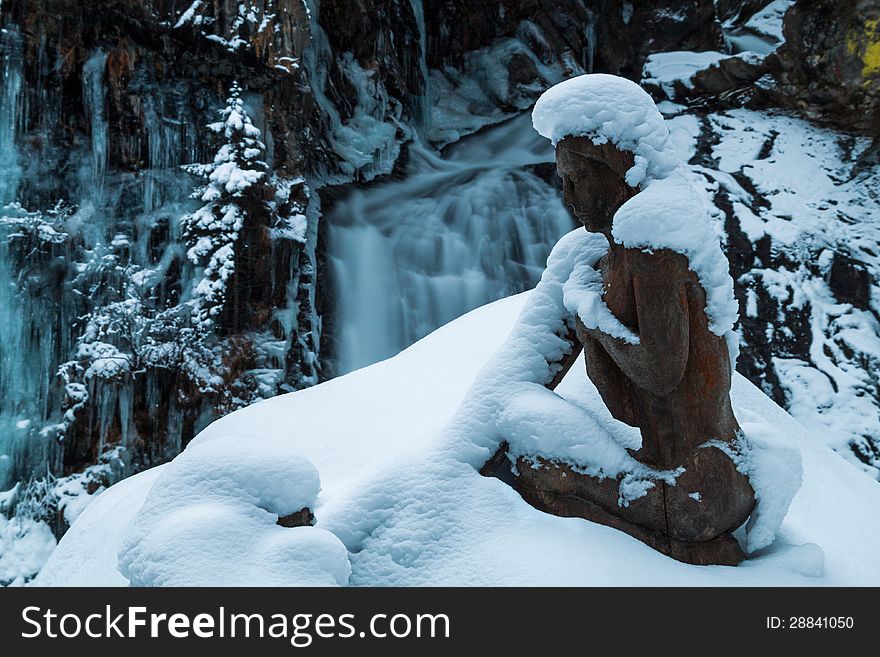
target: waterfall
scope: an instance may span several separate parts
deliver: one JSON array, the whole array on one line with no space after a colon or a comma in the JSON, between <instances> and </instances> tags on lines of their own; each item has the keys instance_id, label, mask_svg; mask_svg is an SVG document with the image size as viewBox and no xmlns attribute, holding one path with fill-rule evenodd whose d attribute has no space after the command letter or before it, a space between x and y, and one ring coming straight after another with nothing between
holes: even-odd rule
<instances>
[{"instance_id":1,"label":"waterfall","mask_svg":"<svg viewBox=\"0 0 880 657\"><path fill-rule=\"evenodd\" d=\"M391 356L438 327L480 305L529 288L537 282L553 243L575 225L554 188L536 173L535 167L554 161L553 147L533 131L527 114L464 139L440 156L418 144L411 145L407 174L404 180L379 183L351 193L323 217L328 224L328 247L335 288L336 315L337 371L341 374Z\"/></svg>"}]
</instances>

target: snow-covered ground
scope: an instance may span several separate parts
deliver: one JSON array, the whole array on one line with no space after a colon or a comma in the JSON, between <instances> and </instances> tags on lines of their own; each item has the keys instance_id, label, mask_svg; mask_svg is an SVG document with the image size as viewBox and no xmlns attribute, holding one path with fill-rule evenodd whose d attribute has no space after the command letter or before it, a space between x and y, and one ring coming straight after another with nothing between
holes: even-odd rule
<instances>
[{"instance_id":1,"label":"snow-covered ground","mask_svg":"<svg viewBox=\"0 0 880 657\"><path fill-rule=\"evenodd\" d=\"M880 488L873 479L839 456L741 376L735 376L732 395L737 416L744 423L760 420L796 441L803 461L804 480L774 543L738 567L690 566L665 557L623 533L584 520L551 516L533 509L502 481L481 477L470 464L449 459L446 426L475 377L510 332L529 292L484 306L443 327L395 357L315 387L253 404L210 425L175 462L128 478L100 495L81 515L62 540L35 583L42 585L127 585L116 557L125 542L139 535L134 522L149 495L154 511L170 504L174 523L167 520L154 546L173 537L180 549L150 570L131 566L131 550L125 567L144 583L175 583L175 573L186 572L186 583L210 584L267 582L267 574L301 570L301 557L318 544L326 547L317 571L339 577L338 540L347 547L352 585L880 585L880 518ZM284 529L274 525L275 516L311 496L311 462L322 484L314 508L316 527ZM599 401L581 366L575 366L557 391L589 412ZM163 484L186 481L186 499L168 501L168 491L152 487L162 477ZM229 534L233 513L241 513L256 530ZM234 445L244 464L238 471L222 457ZM240 472L233 494L224 498L224 478ZM303 552L288 548L301 539L282 536L284 532L299 532L308 545ZM296 462L299 481L274 462ZM196 458L199 449L217 456L207 467ZM314 583L314 571L302 575L301 581ZM291 583L297 576L285 575L278 583ZM195 544L212 549L187 550Z\"/></svg>"},{"instance_id":2,"label":"snow-covered ground","mask_svg":"<svg viewBox=\"0 0 880 657\"><path fill-rule=\"evenodd\" d=\"M22 585L42 567L56 546L56 540L47 523L18 518L8 518L0 512L0 584L15 586Z\"/></svg>"}]
</instances>

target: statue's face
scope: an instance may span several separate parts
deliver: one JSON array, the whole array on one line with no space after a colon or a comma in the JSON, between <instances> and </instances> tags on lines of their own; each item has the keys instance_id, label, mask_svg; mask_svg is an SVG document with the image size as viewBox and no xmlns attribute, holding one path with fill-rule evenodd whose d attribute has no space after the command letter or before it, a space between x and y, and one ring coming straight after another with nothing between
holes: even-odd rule
<instances>
[{"instance_id":1,"label":"statue's face","mask_svg":"<svg viewBox=\"0 0 880 657\"><path fill-rule=\"evenodd\" d=\"M632 155L619 150L611 144L595 145L588 139L581 137L567 137L557 144L556 155L557 171L563 182L563 199L581 223L590 231L610 233L614 212L638 191L628 186L623 177L625 171L632 166Z\"/></svg>"}]
</instances>

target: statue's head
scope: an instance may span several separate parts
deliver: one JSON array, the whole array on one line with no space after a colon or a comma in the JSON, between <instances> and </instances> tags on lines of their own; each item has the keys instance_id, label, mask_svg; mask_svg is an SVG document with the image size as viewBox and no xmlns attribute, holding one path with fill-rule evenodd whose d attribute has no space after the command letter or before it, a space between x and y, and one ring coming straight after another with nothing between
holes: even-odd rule
<instances>
[{"instance_id":1,"label":"statue's head","mask_svg":"<svg viewBox=\"0 0 880 657\"><path fill-rule=\"evenodd\" d=\"M570 207L577 218L588 230L605 234L610 237L614 214L620 206L639 192L625 181L626 172L633 167L634 158L632 153L621 150L609 141L598 146L586 137L567 136L556 144L556 157L557 171L563 182L563 201Z\"/></svg>"}]
</instances>

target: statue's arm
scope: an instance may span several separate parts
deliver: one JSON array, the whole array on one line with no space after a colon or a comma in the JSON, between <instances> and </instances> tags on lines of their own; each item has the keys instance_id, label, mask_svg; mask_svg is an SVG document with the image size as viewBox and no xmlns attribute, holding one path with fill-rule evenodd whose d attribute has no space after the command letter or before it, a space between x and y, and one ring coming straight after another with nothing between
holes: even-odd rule
<instances>
[{"instance_id":1,"label":"statue's arm","mask_svg":"<svg viewBox=\"0 0 880 657\"><path fill-rule=\"evenodd\" d=\"M640 339L638 344L630 344L596 329L586 329L587 333L596 338L618 366L638 387L658 395L666 395L678 385L684 374L688 358L689 334L689 308L686 283L686 273L674 259L645 253L646 258L654 259L653 266L633 272L632 282L637 311L638 326L635 331Z\"/></svg>"},{"instance_id":2,"label":"statue's arm","mask_svg":"<svg viewBox=\"0 0 880 657\"><path fill-rule=\"evenodd\" d=\"M550 390L554 390L562 380L577 360L584 347L577 336L576 329L570 328L565 335L561 336L568 344L567 350L557 361L548 362L552 369L555 365L558 368L550 381L545 384L545 387Z\"/></svg>"}]
</instances>

